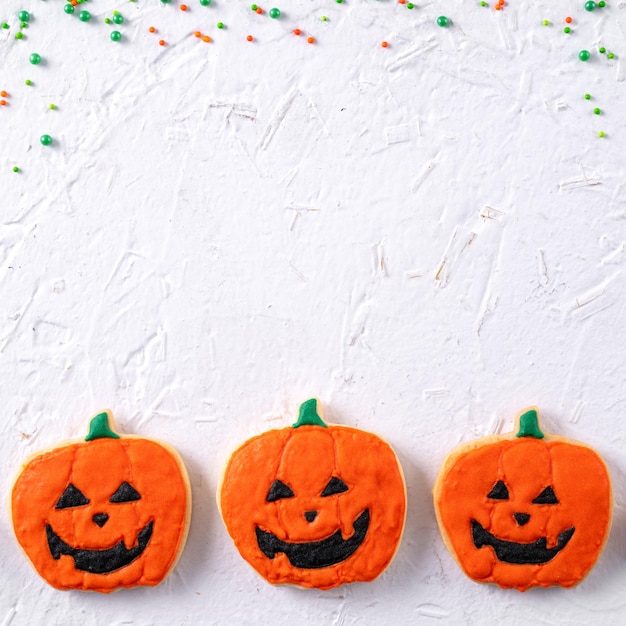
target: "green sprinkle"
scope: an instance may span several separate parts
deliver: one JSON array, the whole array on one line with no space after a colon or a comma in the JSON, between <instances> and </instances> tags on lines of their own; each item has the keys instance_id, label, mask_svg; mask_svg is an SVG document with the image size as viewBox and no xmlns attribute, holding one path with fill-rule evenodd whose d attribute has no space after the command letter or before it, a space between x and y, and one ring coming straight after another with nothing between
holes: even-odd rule
<instances>
[{"instance_id":1,"label":"green sprinkle","mask_svg":"<svg viewBox=\"0 0 626 626\"><path fill-rule=\"evenodd\" d=\"M605 132L603 131L599 131L598 133L598 137L601 138L605 137Z\"/></svg>"},{"instance_id":2,"label":"green sprinkle","mask_svg":"<svg viewBox=\"0 0 626 626\"><path fill-rule=\"evenodd\" d=\"M591 94L587 93L584 96L584 97L586 100L590 100L591 98Z\"/></svg>"},{"instance_id":3,"label":"green sprinkle","mask_svg":"<svg viewBox=\"0 0 626 626\"><path fill-rule=\"evenodd\" d=\"M7 29L9 28L9 24L5 22L2 23L2 27L3 29Z\"/></svg>"},{"instance_id":4,"label":"green sprinkle","mask_svg":"<svg viewBox=\"0 0 626 626\"><path fill-rule=\"evenodd\" d=\"M450 22L450 21L447 17L442 15L437 18L437 25L441 27L445 27L449 26Z\"/></svg>"},{"instance_id":5,"label":"green sprinkle","mask_svg":"<svg viewBox=\"0 0 626 626\"><path fill-rule=\"evenodd\" d=\"M55 104L51 103L49 106L50 110L56 110L56 108L57 108Z\"/></svg>"},{"instance_id":6,"label":"green sprinkle","mask_svg":"<svg viewBox=\"0 0 626 626\"><path fill-rule=\"evenodd\" d=\"M42 145L46 146L50 146L53 142L53 140L51 136L47 134L45 134L40 137L40 141Z\"/></svg>"},{"instance_id":7,"label":"green sprinkle","mask_svg":"<svg viewBox=\"0 0 626 626\"><path fill-rule=\"evenodd\" d=\"M18 32L17 34L16 32L15 38L20 40L24 38L24 34L22 32Z\"/></svg>"},{"instance_id":8,"label":"green sprinkle","mask_svg":"<svg viewBox=\"0 0 626 626\"><path fill-rule=\"evenodd\" d=\"M590 11L588 12L595 10L596 6L596 5L595 1L591 0L588 0L585 4L584 6L585 10Z\"/></svg>"},{"instance_id":9,"label":"green sprinkle","mask_svg":"<svg viewBox=\"0 0 626 626\"><path fill-rule=\"evenodd\" d=\"M18 19L22 22L27 22L29 21L31 16L29 12L25 10L23 10L18 13Z\"/></svg>"},{"instance_id":10,"label":"green sprinkle","mask_svg":"<svg viewBox=\"0 0 626 626\"><path fill-rule=\"evenodd\" d=\"M480 3L481 6L484 7L488 6L487 2L486 2L483 0Z\"/></svg>"},{"instance_id":11,"label":"green sprinkle","mask_svg":"<svg viewBox=\"0 0 626 626\"><path fill-rule=\"evenodd\" d=\"M115 10L113 11L113 15L118 15L119 13L119 11Z\"/></svg>"},{"instance_id":12,"label":"green sprinkle","mask_svg":"<svg viewBox=\"0 0 626 626\"><path fill-rule=\"evenodd\" d=\"M338 4L340 4L344 1L342 0L336 0L337 5Z\"/></svg>"},{"instance_id":13,"label":"green sprinkle","mask_svg":"<svg viewBox=\"0 0 626 626\"><path fill-rule=\"evenodd\" d=\"M118 25L122 24L124 22L124 18L121 14L117 13L115 13L113 17L113 21Z\"/></svg>"},{"instance_id":14,"label":"green sprinkle","mask_svg":"<svg viewBox=\"0 0 626 626\"><path fill-rule=\"evenodd\" d=\"M414 8L414 4L412 3L407 3L406 5L407 9L412 9Z\"/></svg>"},{"instance_id":15,"label":"green sprinkle","mask_svg":"<svg viewBox=\"0 0 626 626\"><path fill-rule=\"evenodd\" d=\"M26 78L25 83L27 86L31 86L33 84L31 80Z\"/></svg>"},{"instance_id":16,"label":"green sprinkle","mask_svg":"<svg viewBox=\"0 0 626 626\"><path fill-rule=\"evenodd\" d=\"M569 34L571 32L571 28L568 26L566 26L563 30L564 33Z\"/></svg>"},{"instance_id":17,"label":"green sprinkle","mask_svg":"<svg viewBox=\"0 0 626 626\"><path fill-rule=\"evenodd\" d=\"M273 8L269 10L269 15L272 19L276 19L280 18L281 13L279 9L277 8Z\"/></svg>"},{"instance_id":18,"label":"green sprinkle","mask_svg":"<svg viewBox=\"0 0 626 626\"><path fill-rule=\"evenodd\" d=\"M36 65L40 64L42 60L42 57L37 53L32 53L29 58L31 64Z\"/></svg>"},{"instance_id":19,"label":"green sprinkle","mask_svg":"<svg viewBox=\"0 0 626 626\"><path fill-rule=\"evenodd\" d=\"M611 52L610 51L607 55L607 58L611 59L615 58L615 54Z\"/></svg>"},{"instance_id":20,"label":"green sprinkle","mask_svg":"<svg viewBox=\"0 0 626 626\"><path fill-rule=\"evenodd\" d=\"M20 28L25 29L23 28L28 28L28 23L24 22L21 22L20 27Z\"/></svg>"},{"instance_id":21,"label":"green sprinkle","mask_svg":"<svg viewBox=\"0 0 626 626\"><path fill-rule=\"evenodd\" d=\"M600 47L599 49L599 53L604 54L606 52L606 48L604 47Z\"/></svg>"},{"instance_id":22,"label":"green sprinkle","mask_svg":"<svg viewBox=\"0 0 626 626\"><path fill-rule=\"evenodd\" d=\"M586 50L581 50L578 55L578 57L581 61L585 62L589 60L591 56L590 52Z\"/></svg>"},{"instance_id":23,"label":"green sprinkle","mask_svg":"<svg viewBox=\"0 0 626 626\"><path fill-rule=\"evenodd\" d=\"M550 24L549 20L545 19L547 20L543 20L542 24L545 26L549 26Z\"/></svg>"},{"instance_id":24,"label":"green sprinkle","mask_svg":"<svg viewBox=\"0 0 626 626\"><path fill-rule=\"evenodd\" d=\"M79 19L83 22L87 22L91 19L91 15L88 11L84 10L79 13Z\"/></svg>"},{"instance_id":25,"label":"green sprinkle","mask_svg":"<svg viewBox=\"0 0 626 626\"><path fill-rule=\"evenodd\" d=\"M13 168L13 172L18 173L20 170L21 169L17 166L14 166Z\"/></svg>"},{"instance_id":26,"label":"green sprinkle","mask_svg":"<svg viewBox=\"0 0 626 626\"><path fill-rule=\"evenodd\" d=\"M251 8L252 11L256 12L256 11L258 7L256 4L252 4L250 8Z\"/></svg>"},{"instance_id":27,"label":"green sprinkle","mask_svg":"<svg viewBox=\"0 0 626 626\"><path fill-rule=\"evenodd\" d=\"M115 30L113 31L112 31L110 35L110 39L115 42L117 42L121 40L122 36L120 32Z\"/></svg>"},{"instance_id":28,"label":"green sprinkle","mask_svg":"<svg viewBox=\"0 0 626 626\"><path fill-rule=\"evenodd\" d=\"M598 6L601 8L604 8L606 6L606 2L604 0L600 0L600 2L598 2Z\"/></svg>"},{"instance_id":29,"label":"green sprinkle","mask_svg":"<svg viewBox=\"0 0 626 626\"><path fill-rule=\"evenodd\" d=\"M597 115L600 115L601 113L601 109L597 107L595 109L594 107L593 113Z\"/></svg>"},{"instance_id":30,"label":"green sprinkle","mask_svg":"<svg viewBox=\"0 0 626 626\"><path fill-rule=\"evenodd\" d=\"M171 1L169 0L161 0L162 3L168 3Z\"/></svg>"},{"instance_id":31,"label":"green sprinkle","mask_svg":"<svg viewBox=\"0 0 626 626\"><path fill-rule=\"evenodd\" d=\"M321 17L321 21L325 21L324 22L328 21L328 17L324 15Z\"/></svg>"},{"instance_id":32,"label":"green sprinkle","mask_svg":"<svg viewBox=\"0 0 626 626\"><path fill-rule=\"evenodd\" d=\"M74 6L70 4L66 4L64 7L64 9L65 13L69 15L73 14L75 10Z\"/></svg>"},{"instance_id":33,"label":"green sprinkle","mask_svg":"<svg viewBox=\"0 0 626 626\"><path fill-rule=\"evenodd\" d=\"M210 0L199 0L200 4L200 5L205 6L209 6L210 4Z\"/></svg>"},{"instance_id":34,"label":"green sprinkle","mask_svg":"<svg viewBox=\"0 0 626 626\"><path fill-rule=\"evenodd\" d=\"M218 22L217 24L217 28L220 29L224 29L225 26L223 22Z\"/></svg>"},{"instance_id":35,"label":"green sprinkle","mask_svg":"<svg viewBox=\"0 0 626 626\"><path fill-rule=\"evenodd\" d=\"M104 19L105 24L110 24L112 23L111 19L109 19L108 17Z\"/></svg>"}]
</instances>

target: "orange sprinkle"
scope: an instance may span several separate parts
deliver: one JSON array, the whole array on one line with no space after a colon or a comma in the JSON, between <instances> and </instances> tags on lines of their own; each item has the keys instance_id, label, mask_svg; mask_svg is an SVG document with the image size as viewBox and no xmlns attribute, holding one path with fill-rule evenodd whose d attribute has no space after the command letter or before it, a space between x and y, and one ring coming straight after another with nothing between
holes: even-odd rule
<instances>
[{"instance_id":1,"label":"orange sprinkle","mask_svg":"<svg viewBox=\"0 0 626 626\"><path fill-rule=\"evenodd\" d=\"M166 44L165 40L161 40L163 39L159 40L159 45L161 46L165 46Z\"/></svg>"},{"instance_id":2,"label":"orange sprinkle","mask_svg":"<svg viewBox=\"0 0 626 626\"><path fill-rule=\"evenodd\" d=\"M245 38L250 42L254 40L253 36L249 35Z\"/></svg>"},{"instance_id":3,"label":"orange sprinkle","mask_svg":"<svg viewBox=\"0 0 626 626\"><path fill-rule=\"evenodd\" d=\"M0 96L4 98L8 96L9 95L6 91L2 90L1 92L0 90Z\"/></svg>"},{"instance_id":4,"label":"orange sprinkle","mask_svg":"<svg viewBox=\"0 0 626 626\"><path fill-rule=\"evenodd\" d=\"M298 28L297 28L293 30L294 35L296 35L298 36L302 34L302 31Z\"/></svg>"},{"instance_id":5,"label":"orange sprinkle","mask_svg":"<svg viewBox=\"0 0 626 626\"><path fill-rule=\"evenodd\" d=\"M381 45L383 48L387 48L389 45L387 41L383 41L381 44Z\"/></svg>"},{"instance_id":6,"label":"orange sprinkle","mask_svg":"<svg viewBox=\"0 0 626 626\"><path fill-rule=\"evenodd\" d=\"M200 31L196 31L195 30L194 35L196 38L200 38L202 37L202 33Z\"/></svg>"},{"instance_id":7,"label":"orange sprinkle","mask_svg":"<svg viewBox=\"0 0 626 626\"><path fill-rule=\"evenodd\" d=\"M315 43L315 38L313 37L308 37L307 40L308 43L311 44Z\"/></svg>"},{"instance_id":8,"label":"orange sprinkle","mask_svg":"<svg viewBox=\"0 0 626 626\"><path fill-rule=\"evenodd\" d=\"M3 99L1 101L0 99L0 104L1 106L5 106L7 103L7 101Z\"/></svg>"},{"instance_id":9,"label":"orange sprinkle","mask_svg":"<svg viewBox=\"0 0 626 626\"><path fill-rule=\"evenodd\" d=\"M181 4L180 6L180 10L183 11L187 11L188 8L186 4Z\"/></svg>"},{"instance_id":10,"label":"orange sprinkle","mask_svg":"<svg viewBox=\"0 0 626 626\"><path fill-rule=\"evenodd\" d=\"M78 5L78 4L77 0L71 0L70 3L74 7Z\"/></svg>"},{"instance_id":11,"label":"orange sprinkle","mask_svg":"<svg viewBox=\"0 0 626 626\"><path fill-rule=\"evenodd\" d=\"M257 14L261 14L263 13L263 9L261 7L257 7L256 12Z\"/></svg>"},{"instance_id":12,"label":"orange sprinkle","mask_svg":"<svg viewBox=\"0 0 626 626\"><path fill-rule=\"evenodd\" d=\"M202 41L206 42L210 42L212 41L210 36L206 35L202 36Z\"/></svg>"},{"instance_id":13,"label":"orange sprinkle","mask_svg":"<svg viewBox=\"0 0 626 626\"><path fill-rule=\"evenodd\" d=\"M406 5L406 0L399 0L399 3L404 5L405 3Z\"/></svg>"},{"instance_id":14,"label":"orange sprinkle","mask_svg":"<svg viewBox=\"0 0 626 626\"><path fill-rule=\"evenodd\" d=\"M571 16L570 18L569 16L565 18L565 22L569 24L570 23L573 21Z\"/></svg>"},{"instance_id":15,"label":"orange sprinkle","mask_svg":"<svg viewBox=\"0 0 626 626\"><path fill-rule=\"evenodd\" d=\"M150 33L154 33L156 32L156 28L152 26L150 26L148 30L149 30Z\"/></svg>"}]
</instances>

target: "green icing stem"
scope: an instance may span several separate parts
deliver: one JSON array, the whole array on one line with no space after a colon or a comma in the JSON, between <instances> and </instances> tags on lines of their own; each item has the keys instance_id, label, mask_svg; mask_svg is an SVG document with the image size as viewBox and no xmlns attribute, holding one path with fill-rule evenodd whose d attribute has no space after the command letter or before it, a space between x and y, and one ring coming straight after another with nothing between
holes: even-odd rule
<instances>
[{"instance_id":1,"label":"green icing stem","mask_svg":"<svg viewBox=\"0 0 626 626\"><path fill-rule=\"evenodd\" d=\"M109 438L118 439L121 437L110 428L108 420L108 415L106 412L102 412L93 417L90 422L88 435L85 437L85 441L89 441L101 438Z\"/></svg>"},{"instance_id":2,"label":"green icing stem","mask_svg":"<svg viewBox=\"0 0 626 626\"><path fill-rule=\"evenodd\" d=\"M544 438L544 433L540 430L538 422L538 415L536 410L530 409L521 415L519 419L519 430L516 436L519 437L532 437L540 439Z\"/></svg>"},{"instance_id":3,"label":"green icing stem","mask_svg":"<svg viewBox=\"0 0 626 626\"><path fill-rule=\"evenodd\" d=\"M306 425L313 425L320 426L327 429L327 426L318 414L317 411L317 400L313 398L302 403L299 408L299 413L297 422L291 426L295 428Z\"/></svg>"}]
</instances>

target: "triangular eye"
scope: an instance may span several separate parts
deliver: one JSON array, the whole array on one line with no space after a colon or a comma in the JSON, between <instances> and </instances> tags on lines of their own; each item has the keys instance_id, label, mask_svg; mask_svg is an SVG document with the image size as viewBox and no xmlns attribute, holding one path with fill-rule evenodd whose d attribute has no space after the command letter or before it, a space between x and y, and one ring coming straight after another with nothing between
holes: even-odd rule
<instances>
[{"instance_id":1,"label":"triangular eye","mask_svg":"<svg viewBox=\"0 0 626 626\"><path fill-rule=\"evenodd\" d=\"M272 484L266 498L266 502L273 502L283 498L289 498L294 497L294 493L288 485L279 480L275 480Z\"/></svg>"},{"instance_id":2,"label":"triangular eye","mask_svg":"<svg viewBox=\"0 0 626 626\"><path fill-rule=\"evenodd\" d=\"M323 497L329 496L345 492L348 490L348 486L340 479L336 477L332 477L320 495Z\"/></svg>"},{"instance_id":3,"label":"triangular eye","mask_svg":"<svg viewBox=\"0 0 626 626\"><path fill-rule=\"evenodd\" d=\"M114 503L122 503L140 500L141 496L135 488L127 482L125 481L120 484L120 485L116 491L109 500L109 502Z\"/></svg>"},{"instance_id":4,"label":"triangular eye","mask_svg":"<svg viewBox=\"0 0 626 626\"><path fill-rule=\"evenodd\" d=\"M498 480L494 486L487 496L488 498L492 499L496 499L505 500L509 499L509 493L507 488L505 484L502 480Z\"/></svg>"},{"instance_id":5,"label":"triangular eye","mask_svg":"<svg viewBox=\"0 0 626 626\"><path fill-rule=\"evenodd\" d=\"M547 486L531 503L538 504L558 504L559 501L554 492L551 486Z\"/></svg>"},{"instance_id":6,"label":"triangular eye","mask_svg":"<svg viewBox=\"0 0 626 626\"><path fill-rule=\"evenodd\" d=\"M62 509L71 507L84 506L90 502L80 490L70 483L66 488L56 504L54 509Z\"/></svg>"}]
</instances>

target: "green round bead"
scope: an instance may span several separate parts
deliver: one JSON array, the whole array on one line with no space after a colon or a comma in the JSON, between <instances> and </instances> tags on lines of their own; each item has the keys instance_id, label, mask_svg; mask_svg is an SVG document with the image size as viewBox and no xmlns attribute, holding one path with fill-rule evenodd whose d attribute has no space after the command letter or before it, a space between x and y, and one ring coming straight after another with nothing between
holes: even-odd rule
<instances>
[{"instance_id":1,"label":"green round bead","mask_svg":"<svg viewBox=\"0 0 626 626\"><path fill-rule=\"evenodd\" d=\"M584 97L586 100L590 100L591 98L591 94L587 93L584 96Z\"/></svg>"},{"instance_id":2,"label":"green round bead","mask_svg":"<svg viewBox=\"0 0 626 626\"><path fill-rule=\"evenodd\" d=\"M251 8L252 11L256 12L256 11L258 7L256 4L252 4L250 8Z\"/></svg>"},{"instance_id":3,"label":"green round bead","mask_svg":"<svg viewBox=\"0 0 626 626\"><path fill-rule=\"evenodd\" d=\"M412 3L407 3L406 5L407 9L413 9L415 5Z\"/></svg>"},{"instance_id":4,"label":"green round bead","mask_svg":"<svg viewBox=\"0 0 626 626\"><path fill-rule=\"evenodd\" d=\"M586 50L581 50L578 55L579 59L584 62L589 60L591 56L590 52Z\"/></svg>"},{"instance_id":5,"label":"green round bead","mask_svg":"<svg viewBox=\"0 0 626 626\"><path fill-rule=\"evenodd\" d=\"M168 3L172 0L161 0L162 3Z\"/></svg>"},{"instance_id":6,"label":"green round bead","mask_svg":"<svg viewBox=\"0 0 626 626\"><path fill-rule=\"evenodd\" d=\"M598 133L598 137L601 138L605 137L605 132L603 131L599 131Z\"/></svg>"},{"instance_id":7,"label":"green round bead","mask_svg":"<svg viewBox=\"0 0 626 626\"><path fill-rule=\"evenodd\" d=\"M17 32L15 36L16 39L22 39L24 38L24 34L21 32Z\"/></svg>"},{"instance_id":8,"label":"green round bead","mask_svg":"<svg viewBox=\"0 0 626 626\"><path fill-rule=\"evenodd\" d=\"M22 22L27 22L29 21L31 16L29 12L25 10L23 10L18 13L18 19Z\"/></svg>"},{"instance_id":9,"label":"green round bead","mask_svg":"<svg viewBox=\"0 0 626 626\"><path fill-rule=\"evenodd\" d=\"M600 0L600 2L598 2L598 6L601 8L604 8L606 6L606 2L604 0Z\"/></svg>"},{"instance_id":10,"label":"green round bead","mask_svg":"<svg viewBox=\"0 0 626 626\"><path fill-rule=\"evenodd\" d=\"M324 22L328 21L328 17L324 15L321 17L321 21L325 21Z\"/></svg>"},{"instance_id":11,"label":"green round bead","mask_svg":"<svg viewBox=\"0 0 626 626\"><path fill-rule=\"evenodd\" d=\"M83 22L87 22L91 19L91 15L88 11L84 10L79 13L79 19Z\"/></svg>"},{"instance_id":12,"label":"green round bead","mask_svg":"<svg viewBox=\"0 0 626 626\"><path fill-rule=\"evenodd\" d=\"M105 24L110 24L112 23L111 19L107 17L107 18L104 19Z\"/></svg>"},{"instance_id":13,"label":"green round bead","mask_svg":"<svg viewBox=\"0 0 626 626\"><path fill-rule=\"evenodd\" d=\"M588 0L585 4L584 6L585 10L590 11L591 11L595 10L596 6L597 6L594 0Z\"/></svg>"},{"instance_id":14,"label":"green round bead","mask_svg":"<svg viewBox=\"0 0 626 626\"><path fill-rule=\"evenodd\" d=\"M122 36L120 32L115 30L113 31L112 31L110 35L110 39L115 42L117 42L121 40Z\"/></svg>"},{"instance_id":15,"label":"green round bead","mask_svg":"<svg viewBox=\"0 0 626 626\"><path fill-rule=\"evenodd\" d=\"M484 0L482 0L480 3L480 4L482 7L486 7L487 6L487 2Z\"/></svg>"},{"instance_id":16,"label":"green round bead","mask_svg":"<svg viewBox=\"0 0 626 626\"><path fill-rule=\"evenodd\" d=\"M118 13L113 16L113 21L114 23L119 25L123 23L124 21L124 17L120 14Z\"/></svg>"},{"instance_id":17,"label":"green round bead","mask_svg":"<svg viewBox=\"0 0 626 626\"><path fill-rule=\"evenodd\" d=\"M13 172L18 173L20 170L21 169L17 166L14 166L13 168Z\"/></svg>"},{"instance_id":18,"label":"green round bead","mask_svg":"<svg viewBox=\"0 0 626 626\"><path fill-rule=\"evenodd\" d=\"M545 26L549 26L550 23L549 20L543 20L542 24Z\"/></svg>"},{"instance_id":19,"label":"green round bead","mask_svg":"<svg viewBox=\"0 0 626 626\"><path fill-rule=\"evenodd\" d=\"M571 28L568 26L563 29L563 31L564 33L569 34L571 32Z\"/></svg>"},{"instance_id":20,"label":"green round bead","mask_svg":"<svg viewBox=\"0 0 626 626\"><path fill-rule=\"evenodd\" d=\"M615 58L615 54L611 52L610 51L607 55L607 58L611 59Z\"/></svg>"},{"instance_id":21,"label":"green round bead","mask_svg":"<svg viewBox=\"0 0 626 626\"><path fill-rule=\"evenodd\" d=\"M25 81L25 85L30 86L32 85L32 81L30 79L26 79Z\"/></svg>"},{"instance_id":22,"label":"green round bead","mask_svg":"<svg viewBox=\"0 0 626 626\"><path fill-rule=\"evenodd\" d=\"M5 22L2 23L2 27L3 29L7 29L9 28L9 24Z\"/></svg>"},{"instance_id":23,"label":"green round bead","mask_svg":"<svg viewBox=\"0 0 626 626\"><path fill-rule=\"evenodd\" d=\"M75 9L73 5L69 4L64 5L64 9L65 13L70 15L74 13Z\"/></svg>"},{"instance_id":24,"label":"green round bead","mask_svg":"<svg viewBox=\"0 0 626 626\"><path fill-rule=\"evenodd\" d=\"M606 52L606 48L604 47L600 47L599 49L599 53L604 54Z\"/></svg>"},{"instance_id":25,"label":"green round bead","mask_svg":"<svg viewBox=\"0 0 626 626\"><path fill-rule=\"evenodd\" d=\"M225 26L223 22L218 22L217 24L217 28L219 29L223 29Z\"/></svg>"},{"instance_id":26,"label":"green round bead","mask_svg":"<svg viewBox=\"0 0 626 626\"><path fill-rule=\"evenodd\" d=\"M601 113L601 109L596 107L595 109L594 107L593 113L597 115L600 115Z\"/></svg>"},{"instance_id":27,"label":"green round bead","mask_svg":"<svg viewBox=\"0 0 626 626\"><path fill-rule=\"evenodd\" d=\"M37 53L32 53L29 58L31 64L36 65L40 64L42 60L42 57Z\"/></svg>"},{"instance_id":28,"label":"green round bead","mask_svg":"<svg viewBox=\"0 0 626 626\"><path fill-rule=\"evenodd\" d=\"M28 23L26 22L21 22L19 27L23 29L28 28Z\"/></svg>"},{"instance_id":29,"label":"green round bead","mask_svg":"<svg viewBox=\"0 0 626 626\"><path fill-rule=\"evenodd\" d=\"M210 4L210 0L199 0L200 4L200 5L205 6L209 6Z\"/></svg>"},{"instance_id":30,"label":"green round bead","mask_svg":"<svg viewBox=\"0 0 626 626\"><path fill-rule=\"evenodd\" d=\"M447 17L442 15L437 18L437 25L441 27L445 27L449 26L450 21Z\"/></svg>"},{"instance_id":31,"label":"green round bead","mask_svg":"<svg viewBox=\"0 0 626 626\"><path fill-rule=\"evenodd\" d=\"M274 19L276 19L280 18L281 13L279 9L277 8L271 8L269 12L269 16Z\"/></svg>"},{"instance_id":32,"label":"green round bead","mask_svg":"<svg viewBox=\"0 0 626 626\"><path fill-rule=\"evenodd\" d=\"M344 0L336 0L336 3L341 4L343 1Z\"/></svg>"},{"instance_id":33,"label":"green round bead","mask_svg":"<svg viewBox=\"0 0 626 626\"><path fill-rule=\"evenodd\" d=\"M45 134L40 137L40 141L42 145L47 146L51 145L53 142L53 140L51 136L47 134Z\"/></svg>"},{"instance_id":34,"label":"green round bead","mask_svg":"<svg viewBox=\"0 0 626 626\"><path fill-rule=\"evenodd\" d=\"M50 110L56 110L56 108L57 108L55 104L51 103L49 106Z\"/></svg>"}]
</instances>

